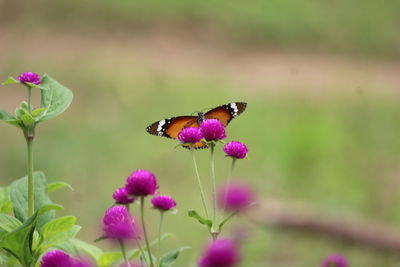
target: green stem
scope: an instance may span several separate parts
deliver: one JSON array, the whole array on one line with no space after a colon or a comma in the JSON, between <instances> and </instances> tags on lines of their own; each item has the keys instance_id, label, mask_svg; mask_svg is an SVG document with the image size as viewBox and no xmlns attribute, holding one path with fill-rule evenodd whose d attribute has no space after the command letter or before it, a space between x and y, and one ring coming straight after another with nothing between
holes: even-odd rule
<instances>
[{"instance_id":1,"label":"green stem","mask_svg":"<svg viewBox=\"0 0 400 267\"><path fill-rule=\"evenodd\" d=\"M211 156L211 167L212 177L212 181L213 189L212 187L213 205L213 227L215 223L216 225L216 211L217 207L216 200L216 184L215 167L214 152L215 144L213 143L212 142L210 146Z\"/></svg>"},{"instance_id":2,"label":"green stem","mask_svg":"<svg viewBox=\"0 0 400 267\"><path fill-rule=\"evenodd\" d=\"M144 216L144 198L142 195L140 199L141 211L141 216L143 232L145 239L148 255L149 255L150 267L154 267L154 262L153 264L152 256L150 248L150 246L146 230Z\"/></svg>"},{"instance_id":3,"label":"green stem","mask_svg":"<svg viewBox=\"0 0 400 267\"><path fill-rule=\"evenodd\" d=\"M140 244L138 239L136 237L135 239L136 243L141 254L142 255L143 255L144 260L146 264L147 266L148 264L147 259L145 254L144 253L144 252Z\"/></svg>"},{"instance_id":4,"label":"green stem","mask_svg":"<svg viewBox=\"0 0 400 267\"><path fill-rule=\"evenodd\" d=\"M33 148L32 150L33 139L27 138L27 161L28 181L28 217L32 216L34 212L34 188L33 167Z\"/></svg>"},{"instance_id":5,"label":"green stem","mask_svg":"<svg viewBox=\"0 0 400 267\"><path fill-rule=\"evenodd\" d=\"M27 88L28 88L28 112L31 113L32 111L32 103L31 105L32 99L32 89L29 85Z\"/></svg>"},{"instance_id":6,"label":"green stem","mask_svg":"<svg viewBox=\"0 0 400 267\"><path fill-rule=\"evenodd\" d=\"M160 217L158 233L158 251L157 255L160 257L161 256L160 251L161 253L161 235L163 219L164 215L164 211L160 211Z\"/></svg>"},{"instance_id":7,"label":"green stem","mask_svg":"<svg viewBox=\"0 0 400 267\"><path fill-rule=\"evenodd\" d=\"M191 152L192 150L192 157L195 171L197 179L198 184L200 191L203 207L207 218L209 218L209 215L206 203L205 198L203 187L201 181L198 170L198 168L195 156L195 151L192 147Z\"/></svg>"},{"instance_id":8,"label":"green stem","mask_svg":"<svg viewBox=\"0 0 400 267\"><path fill-rule=\"evenodd\" d=\"M121 251L123 255L124 260L128 267L131 267L130 263L127 257L125 248L124 243L122 240L119 240Z\"/></svg>"}]
</instances>

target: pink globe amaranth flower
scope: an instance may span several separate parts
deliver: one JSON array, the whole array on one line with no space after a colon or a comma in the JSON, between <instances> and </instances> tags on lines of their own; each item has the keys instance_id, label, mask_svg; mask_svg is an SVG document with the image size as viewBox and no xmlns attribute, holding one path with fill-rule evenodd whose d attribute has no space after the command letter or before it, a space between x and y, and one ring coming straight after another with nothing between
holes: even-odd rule
<instances>
[{"instance_id":1,"label":"pink globe amaranth flower","mask_svg":"<svg viewBox=\"0 0 400 267\"><path fill-rule=\"evenodd\" d=\"M146 170L138 170L134 172L127 178L127 182L125 187L128 193L128 194L136 196L142 196L144 197L148 195L154 195L156 191L159 187L158 188L157 180L154 174Z\"/></svg>"},{"instance_id":2,"label":"pink globe amaranth flower","mask_svg":"<svg viewBox=\"0 0 400 267\"><path fill-rule=\"evenodd\" d=\"M73 260L69 255L64 252L60 250L52 250L48 252L42 257L40 267L71 267L73 264Z\"/></svg>"},{"instance_id":3,"label":"pink globe amaranth flower","mask_svg":"<svg viewBox=\"0 0 400 267\"><path fill-rule=\"evenodd\" d=\"M254 192L252 188L247 184L243 182L236 181L227 184L219 188L217 195L218 206L223 209L231 212L243 209L249 206L255 199Z\"/></svg>"},{"instance_id":4,"label":"pink globe amaranth flower","mask_svg":"<svg viewBox=\"0 0 400 267\"><path fill-rule=\"evenodd\" d=\"M39 84L41 83L41 79L39 75L35 73L31 72L23 72L18 78L18 80L22 83L27 83L27 82L38 85Z\"/></svg>"},{"instance_id":5,"label":"pink globe amaranth flower","mask_svg":"<svg viewBox=\"0 0 400 267\"><path fill-rule=\"evenodd\" d=\"M202 258L199 260L198 265L200 267L234 267L239 263L240 259L240 255L239 250L235 242L229 239L217 239L207 246L203 253Z\"/></svg>"},{"instance_id":6,"label":"pink globe amaranth flower","mask_svg":"<svg viewBox=\"0 0 400 267\"><path fill-rule=\"evenodd\" d=\"M115 200L117 204L128 204L132 203L136 200L134 197L130 197L125 187L124 187L117 189L113 194L112 196L114 200Z\"/></svg>"},{"instance_id":7,"label":"pink globe amaranth flower","mask_svg":"<svg viewBox=\"0 0 400 267\"><path fill-rule=\"evenodd\" d=\"M182 130L178 135L178 138L180 142L185 143L189 143L194 144L201 141L202 138L203 140L203 136L201 131L200 128L192 127L188 127L183 129Z\"/></svg>"},{"instance_id":8,"label":"pink globe amaranth flower","mask_svg":"<svg viewBox=\"0 0 400 267\"><path fill-rule=\"evenodd\" d=\"M113 206L106 211L103 220L103 227L104 237L111 239L123 240L137 238L138 230L137 232L135 221L130 215L128 211L125 206Z\"/></svg>"},{"instance_id":9,"label":"pink globe amaranth flower","mask_svg":"<svg viewBox=\"0 0 400 267\"><path fill-rule=\"evenodd\" d=\"M347 267L349 266L347 261L345 257L339 254L331 254L322 261L321 266L322 267Z\"/></svg>"},{"instance_id":10,"label":"pink globe amaranth flower","mask_svg":"<svg viewBox=\"0 0 400 267\"><path fill-rule=\"evenodd\" d=\"M158 209L161 211L167 211L176 207L176 203L173 198L167 195L159 195L161 196L156 196L152 198L151 203L153 204L154 208Z\"/></svg>"},{"instance_id":11,"label":"pink globe amaranth flower","mask_svg":"<svg viewBox=\"0 0 400 267\"><path fill-rule=\"evenodd\" d=\"M234 141L230 142L228 142L224 147L223 149L227 156L238 159L242 159L245 158L248 152L248 150L245 144L240 142Z\"/></svg>"},{"instance_id":12,"label":"pink globe amaranth flower","mask_svg":"<svg viewBox=\"0 0 400 267\"><path fill-rule=\"evenodd\" d=\"M226 138L226 136L225 129L223 125L219 120L215 119L209 119L205 120L200 124L201 132L204 137L207 141L216 141L221 140Z\"/></svg>"}]
</instances>

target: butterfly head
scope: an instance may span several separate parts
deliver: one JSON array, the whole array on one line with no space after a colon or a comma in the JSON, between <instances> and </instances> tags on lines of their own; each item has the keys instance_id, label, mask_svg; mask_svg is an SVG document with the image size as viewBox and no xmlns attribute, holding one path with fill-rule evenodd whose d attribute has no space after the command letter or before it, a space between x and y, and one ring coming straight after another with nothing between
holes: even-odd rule
<instances>
[{"instance_id":1,"label":"butterfly head","mask_svg":"<svg viewBox=\"0 0 400 267\"><path fill-rule=\"evenodd\" d=\"M204 113L202 112L198 112L198 123L201 124L204 120Z\"/></svg>"}]
</instances>

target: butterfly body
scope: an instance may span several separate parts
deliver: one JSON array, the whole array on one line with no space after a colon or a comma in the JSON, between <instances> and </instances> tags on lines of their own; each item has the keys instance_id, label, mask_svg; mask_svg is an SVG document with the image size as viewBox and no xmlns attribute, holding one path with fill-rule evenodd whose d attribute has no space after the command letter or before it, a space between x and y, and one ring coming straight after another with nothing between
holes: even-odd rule
<instances>
[{"instance_id":1,"label":"butterfly body","mask_svg":"<svg viewBox=\"0 0 400 267\"><path fill-rule=\"evenodd\" d=\"M206 119L217 119L226 127L232 119L240 115L247 107L247 103L243 102L234 102L219 106L205 113L201 112L198 112L197 116L181 116L163 119L152 124L147 127L146 130L149 134L175 139L177 139L179 134L181 130L187 127L197 127ZM204 144L200 143L196 144L196 148L201 148L208 147Z\"/></svg>"}]
</instances>

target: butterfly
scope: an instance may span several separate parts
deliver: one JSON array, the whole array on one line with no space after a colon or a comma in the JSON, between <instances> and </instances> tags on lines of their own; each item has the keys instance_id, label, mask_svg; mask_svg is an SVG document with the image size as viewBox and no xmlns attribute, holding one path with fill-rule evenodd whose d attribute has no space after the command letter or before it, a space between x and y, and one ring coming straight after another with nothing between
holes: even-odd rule
<instances>
[{"instance_id":1,"label":"butterfly","mask_svg":"<svg viewBox=\"0 0 400 267\"><path fill-rule=\"evenodd\" d=\"M198 112L197 116L181 116L169 118L164 119L153 123L146 128L147 132L153 135L166 137L168 138L177 139L179 134L184 128L189 127L197 127L206 119L217 119L226 127L230 121L240 115L247 108L247 103L243 102L232 102L212 109L205 113L201 112ZM205 148L208 146L203 142L199 142L194 145L195 149L201 148ZM183 145L187 148L189 146Z\"/></svg>"}]
</instances>

